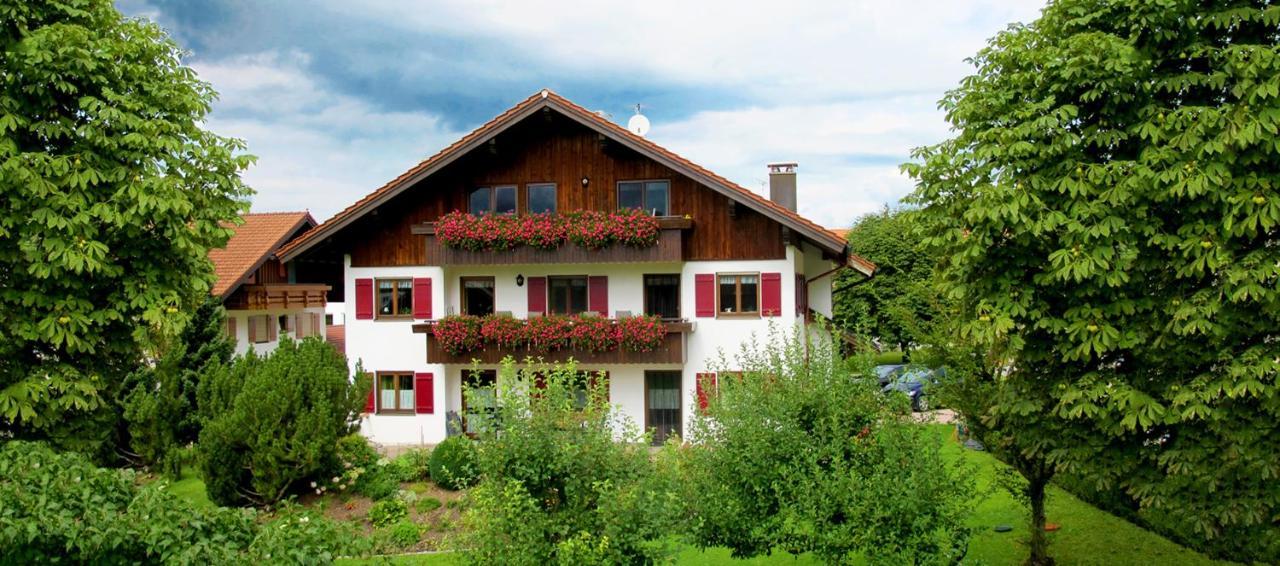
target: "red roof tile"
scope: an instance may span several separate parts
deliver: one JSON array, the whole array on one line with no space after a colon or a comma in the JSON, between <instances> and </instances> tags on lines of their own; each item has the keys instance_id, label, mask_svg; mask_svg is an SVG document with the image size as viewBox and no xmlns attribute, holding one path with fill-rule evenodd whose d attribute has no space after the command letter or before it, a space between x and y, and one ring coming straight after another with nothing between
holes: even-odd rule
<instances>
[{"instance_id":1,"label":"red roof tile","mask_svg":"<svg viewBox=\"0 0 1280 566\"><path fill-rule=\"evenodd\" d=\"M243 224L234 227L235 233L224 248L210 250L209 257L214 265L217 280L211 292L215 296L224 298L277 251L293 233L305 225L314 226L315 222L308 212L280 212L276 213L255 213L243 215Z\"/></svg>"},{"instance_id":2,"label":"red roof tile","mask_svg":"<svg viewBox=\"0 0 1280 566\"><path fill-rule=\"evenodd\" d=\"M677 169L696 178L700 177L719 187L741 202L777 219L832 250L844 250L846 242L829 231L804 217L710 171L584 108L549 90L544 89L527 98L460 139L336 214L317 228L284 246L279 253L286 258L299 253L321 238L322 233L332 232L360 215L365 207L385 197L390 197L406 187L410 179L452 159L460 149L514 123L513 118L540 104L554 105L573 118L593 124L616 139L638 146L642 152L662 157L676 165ZM875 270L874 264L851 255L849 265L869 275Z\"/></svg>"}]
</instances>

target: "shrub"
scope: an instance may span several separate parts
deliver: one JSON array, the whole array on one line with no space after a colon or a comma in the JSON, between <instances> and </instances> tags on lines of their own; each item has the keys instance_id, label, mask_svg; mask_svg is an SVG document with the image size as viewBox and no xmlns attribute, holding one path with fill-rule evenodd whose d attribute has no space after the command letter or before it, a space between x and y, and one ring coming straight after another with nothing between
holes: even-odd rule
<instances>
[{"instance_id":1,"label":"shrub","mask_svg":"<svg viewBox=\"0 0 1280 566\"><path fill-rule=\"evenodd\" d=\"M680 530L676 524L684 515L673 467L654 462L640 432L611 409L602 390L603 383L593 383L585 408L575 401L582 375L571 365L526 368L517 373L509 357L500 371L497 385L499 429L484 429L475 445L479 482L469 493L470 506L463 515L462 543L473 561L481 563L573 564L580 560L611 564L659 562L671 556L670 533ZM528 395L536 375L541 385L537 395Z\"/></svg>"},{"instance_id":2,"label":"shrub","mask_svg":"<svg viewBox=\"0 0 1280 566\"><path fill-rule=\"evenodd\" d=\"M430 456L429 468L432 481L441 487L451 490L462 489L472 484L476 478L475 449L473 442L466 436L454 436L447 439L435 447Z\"/></svg>"},{"instance_id":3,"label":"shrub","mask_svg":"<svg viewBox=\"0 0 1280 566\"><path fill-rule=\"evenodd\" d=\"M405 470L408 478L400 480L405 482L425 480L429 478L430 470L431 449L410 449L396 458L395 462Z\"/></svg>"},{"instance_id":4,"label":"shrub","mask_svg":"<svg viewBox=\"0 0 1280 566\"><path fill-rule=\"evenodd\" d=\"M272 519L261 523L255 510L230 508L197 509L168 493L163 482L140 486L133 471L96 468L83 455L55 452L42 443L14 441L0 445L0 546L4 563L49 563L57 561L102 564L161 563L325 563L339 555L362 552L363 546L349 527L289 506Z\"/></svg>"},{"instance_id":5,"label":"shrub","mask_svg":"<svg viewBox=\"0 0 1280 566\"><path fill-rule=\"evenodd\" d=\"M200 408L205 421L198 445L202 472L211 500L223 505L247 503L264 505L276 503L308 479L325 480L325 473L336 468L338 439L351 432L366 395L349 378L345 358L321 339L313 337L297 342L284 338L275 351L264 358L251 353L228 366L219 365L200 382Z\"/></svg>"},{"instance_id":6,"label":"shrub","mask_svg":"<svg viewBox=\"0 0 1280 566\"><path fill-rule=\"evenodd\" d=\"M407 518L407 507L404 501L398 498L386 498L375 503L371 506L368 512L368 517L370 521L375 528L380 528L388 526L401 520Z\"/></svg>"},{"instance_id":7,"label":"shrub","mask_svg":"<svg viewBox=\"0 0 1280 566\"><path fill-rule=\"evenodd\" d=\"M385 530L382 535L393 549L405 549L410 548L417 544L421 539L421 528L416 524L410 521L405 520L401 520Z\"/></svg>"},{"instance_id":8,"label":"shrub","mask_svg":"<svg viewBox=\"0 0 1280 566\"><path fill-rule=\"evenodd\" d=\"M442 507L443 503L438 498L427 496L419 499L416 503L415 508L420 513L428 513Z\"/></svg>"},{"instance_id":9,"label":"shrub","mask_svg":"<svg viewBox=\"0 0 1280 566\"><path fill-rule=\"evenodd\" d=\"M721 373L716 393L708 395L708 407L691 423L693 446L687 453L688 479L686 497L693 507L692 535L699 547L727 546L736 557L758 556L778 549L796 553L811 552L833 564L860 554L873 564L952 563L961 558L969 540L965 522L974 490L973 475L942 458L940 441L927 429L896 415L875 387L869 363L863 364L863 380L848 374L831 341L801 336L798 332L789 339L772 334L763 349L746 348L733 362L718 361L717 366L734 368L733 378Z\"/></svg>"}]
</instances>

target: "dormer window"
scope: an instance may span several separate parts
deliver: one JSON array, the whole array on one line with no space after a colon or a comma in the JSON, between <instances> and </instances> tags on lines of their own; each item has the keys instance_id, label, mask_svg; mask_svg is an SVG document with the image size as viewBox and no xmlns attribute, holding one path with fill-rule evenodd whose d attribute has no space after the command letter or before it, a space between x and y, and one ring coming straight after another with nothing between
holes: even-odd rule
<instances>
[{"instance_id":1,"label":"dormer window","mask_svg":"<svg viewBox=\"0 0 1280 566\"><path fill-rule=\"evenodd\" d=\"M619 210L632 209L638 209L657 216L669 216L669 202L670 182L665 180L657 181L629 181L619 182L617 193Z\"/></svg>"},{"instance_id":2,"label":"dormer window","mask_svg":"<svg viewBox=\"0 0 1280 566\"><path fill-rule=\"evenodd\" d=\"M473 190L469 196L469 212L474 215L479 216L492 213L499 214L512 214L516 212L517 206L517 187L512 185L504 186L480 187Z\"/></svg>"}]
</instances>

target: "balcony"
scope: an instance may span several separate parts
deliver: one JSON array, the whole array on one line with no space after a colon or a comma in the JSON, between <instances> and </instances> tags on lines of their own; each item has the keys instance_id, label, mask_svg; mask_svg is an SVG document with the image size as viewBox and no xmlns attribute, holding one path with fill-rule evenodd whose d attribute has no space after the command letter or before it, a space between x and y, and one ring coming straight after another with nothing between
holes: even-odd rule
<instances>
[{"instance_id":1,"label":"balcony","mask_svg":"<svg viewBox=\"0 0 1280 566\"><path fill-rule=\"evenodd\" d=\"M525 347L513 348L483 347L455 355L445 350L430 332L435 322L429 322L413 325L413 332L427 335L427 363L471 365L474 361L483 364L496 364L509 355L518 362L528 357L539 358L548 363L564 362L571 358L580 364L685 364L685 335L693 331L693 323L680 321L666 323L666 334L659 346L650 352L632 352L620 347L614 350L603 352L593 352L568 348L550 351L537 351Z\"/></svg>"},{"instance_id":2,"label":"balcony","mask_svg":"<svg viewBox=\"0 0 1280 566\"><path fill-rule=\"evenodd\" d=\"M242 285L224 304L228 310L258 310L324 307L326 303L326 294L330 289L330 285L316 284L300 284L275 283L271 284Z\"/></svg>"},{"instance_id":3,"label":"balcony","mask_svg":"<svg viewBox=\"0 0 1280 566\"><path fill-rule=\"evenodd\" d=\"M411 232L425 237L425 265L500 265L570 263L575 264L602 263L679 262L684 258L683 246L684 232L692 228L693 220L682 217L659 217L659 239L655 245L643 248L619 245L594 250L567 243L551 250L520 246L510 250L494 251L488 250L474 251L446 246L436 236L437 222L429 222L413 226Z\"/></svg>"}]
</instances>

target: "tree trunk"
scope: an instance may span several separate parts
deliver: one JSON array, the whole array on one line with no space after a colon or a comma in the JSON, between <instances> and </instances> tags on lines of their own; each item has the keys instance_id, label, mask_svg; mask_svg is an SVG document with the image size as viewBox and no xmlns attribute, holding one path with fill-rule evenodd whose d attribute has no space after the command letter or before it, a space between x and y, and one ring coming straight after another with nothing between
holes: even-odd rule
<instances>
[{"instance_id":1,"label":"tree trunk","mask_svg":"<svg viewBox=\"0 0 1280 566\"><path fill-rule=\"evenodd\" d=\"M1045 532L1045 491L1048 480L1048 474L1032 474L1028 479L1027 495L1030 501L1030 554L1027 564L1031 566L1051 566L1054 562L1048 555L1048 543Z\"/></svg>"}]
</instances>

